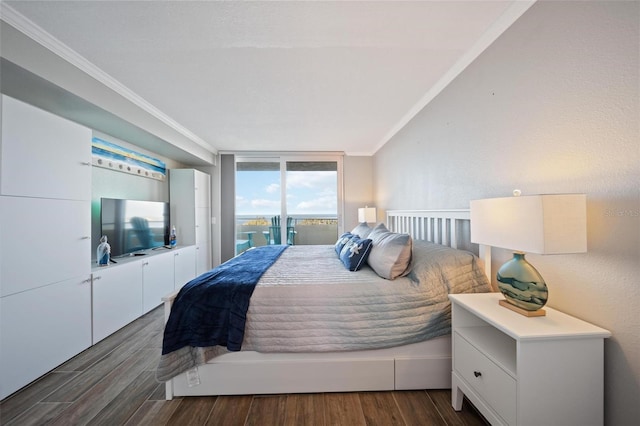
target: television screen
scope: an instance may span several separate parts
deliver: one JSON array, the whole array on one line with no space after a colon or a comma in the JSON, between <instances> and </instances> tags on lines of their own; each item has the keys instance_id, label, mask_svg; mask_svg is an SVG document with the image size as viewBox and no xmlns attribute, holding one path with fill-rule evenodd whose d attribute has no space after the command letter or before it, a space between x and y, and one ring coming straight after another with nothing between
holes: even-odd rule
<instances>
[{"instance_id":1,"label":"television screen","mask_svg":"<svg viewBox=\"0 0 640 426\"><path fill-rule=\"evenodd\" d=\"M106 198L101 198L101 235L106 235L111 248L111 256L116 257L168 244L170 222L169 213L169 203L165 202L129 200Z\"/></svg>"}]
</instances>

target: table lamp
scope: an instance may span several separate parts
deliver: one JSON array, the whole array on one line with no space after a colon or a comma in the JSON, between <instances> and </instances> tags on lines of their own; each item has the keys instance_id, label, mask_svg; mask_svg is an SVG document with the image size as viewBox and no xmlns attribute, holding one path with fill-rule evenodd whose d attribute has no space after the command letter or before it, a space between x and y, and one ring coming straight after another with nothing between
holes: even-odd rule
<instances>
[{"instance_id":1,"label":"table lamp","mask_svg":"<svg viewBox=\"0 0 640 426\"><path fill-rule=\"evenodd\" d=\"M366 206L363 208L359 208L358 211L358 222L361 223L374 223L377 221L377 217L376 208L374 207L370 207Z\"/></svg>"},{"instance_id":2,"label":"table lamp","mask_svg":"<svg viewBox=\"0 0 640 426\"><path fill-rule=\"evenodd\" d=\"M583 253L587 251L586 225L586 194L556 194L521 196L517 189L512 197L473 200L470 204L470 223L471 242L514 250L514 257L501 266L497 273L498 286L505 299L500 301L501 305L527 316L542 316L546 313L542 308L548 300L548 287L540 274L525 258L525 252L540 254L556 254Z\"/></svg>"}]
</instances>

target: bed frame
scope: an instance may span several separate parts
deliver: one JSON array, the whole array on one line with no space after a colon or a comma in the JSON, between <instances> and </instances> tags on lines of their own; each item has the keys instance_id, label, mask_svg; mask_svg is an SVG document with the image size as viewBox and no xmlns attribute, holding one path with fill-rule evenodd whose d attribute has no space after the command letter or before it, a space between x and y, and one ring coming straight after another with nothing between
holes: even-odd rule
<instances>
[{"instance_id":1,"label":"bed frame","mask_svg":"<svg viewBox=\"0 0 640 426\"><path fill-rule=\"evenodd\" d=\"M249 351L224 354L206 364L181 374L166 382L166 399L171 400L175 396L229 395L254 394L344 392L357 391L427 389L451 388L451 337L447 335L426 341L394 348L360 351L320 353L261 353ZM468 238L469 210L393 210L387 212L387 226L391 231L410 234L415 239L424 240L456 248L473 249ZM479 253L486 266L485 271L490 278L490 251L480 246ZM176 292L163 298L165 310L165 322L169 315Z\"/></svg>"}]
</instances>

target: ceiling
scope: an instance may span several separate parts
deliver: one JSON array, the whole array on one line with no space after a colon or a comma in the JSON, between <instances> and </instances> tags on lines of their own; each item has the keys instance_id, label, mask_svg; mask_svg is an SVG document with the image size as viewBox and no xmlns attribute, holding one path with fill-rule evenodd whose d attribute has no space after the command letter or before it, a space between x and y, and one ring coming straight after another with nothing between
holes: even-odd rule
<instances>
[{"instance_id":1,"label":"ceiling","mask_svg":"<svg viewBox=\"0 0 640 426\"><path fill-rule=\"evenodd\" d=\"M372 155L399 129L526 10L530 3L509 0L487 1L396 1L256 1L4 1L14 10L100 70L96 77L110 82L111 86L142 106L156 111L158 116L176 123L187 134L214 151L342 151L352 154Z\"/></svg>"}]
</instances>

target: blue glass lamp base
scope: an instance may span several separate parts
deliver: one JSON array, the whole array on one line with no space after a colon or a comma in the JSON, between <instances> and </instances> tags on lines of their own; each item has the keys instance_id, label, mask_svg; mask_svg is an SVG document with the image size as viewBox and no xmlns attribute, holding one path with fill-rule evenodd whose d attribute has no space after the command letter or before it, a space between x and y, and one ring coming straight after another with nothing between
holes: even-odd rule
<instances>
[{"instance_id":1,"label":"blue glass lamp base","mask_svg":"<svg viewBox=\"0 0 640 426\"><path fill-rule=\"evenodd\" d=\"M497 274L498 287L504 296L507 302L525 311L536 311L543 307L547 302L548 298L548 290L543 278L539 273L530 263L526 261L523 253L514 253L514 257L503 265L499 270Z\"/></svg>"}]
</instances>

